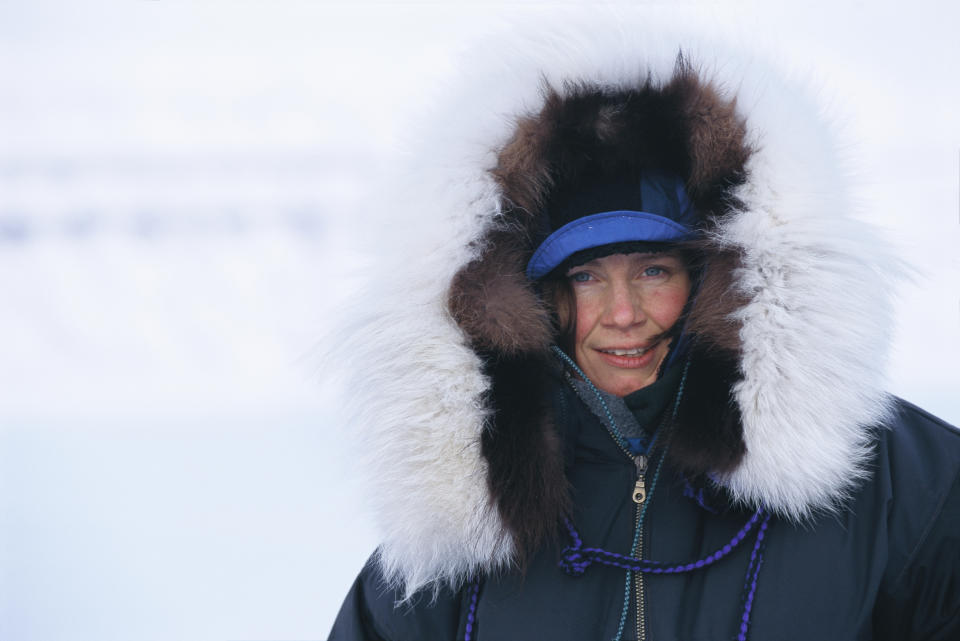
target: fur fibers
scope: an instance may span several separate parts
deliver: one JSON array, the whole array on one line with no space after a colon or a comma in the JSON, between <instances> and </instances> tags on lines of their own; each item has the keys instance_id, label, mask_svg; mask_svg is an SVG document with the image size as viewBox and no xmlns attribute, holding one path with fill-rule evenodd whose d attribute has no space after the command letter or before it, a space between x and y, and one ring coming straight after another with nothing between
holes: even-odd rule
<instances>
[{"instance_id":1,"label":"fur fibers","mask_svg":"<svg viewBox=\"0 0 960 641\"><path fill-rule=\"evenodd\" d=\"M580 25L529 38L517 36L482 46L490 64L472 66L435 109L422 113L423 128L411 131L413 167L388 195L407 232L392 242L406 257L385 258L362 312L349 315L350 331L338 338L339 362L365 363L364 371L346 370L348 424L364 446L382 538L378 556L386 576L410 595L424 586L457 585L475 573L511 567L547 536L569 507L559 442L539 393L536 372L554 338L550 312L521 274L555 186L581 173L579 148L615 150L617 171L657 163L684 175L702 218L708 267L688 324L697 337L687 397L710 401L683 405L675 444L677 463L692 473L708 472L738 501L798 520L838 507L866 473L873 428L884 420L889 404L881 379L891 321L887 251L866 225L851 216L852 204L828 125L805 93L754 59L679 38L641 20L630 26ZM630 104L647 104L658 119L637 130L622 98Z\"/></svg>"}]
</instances>

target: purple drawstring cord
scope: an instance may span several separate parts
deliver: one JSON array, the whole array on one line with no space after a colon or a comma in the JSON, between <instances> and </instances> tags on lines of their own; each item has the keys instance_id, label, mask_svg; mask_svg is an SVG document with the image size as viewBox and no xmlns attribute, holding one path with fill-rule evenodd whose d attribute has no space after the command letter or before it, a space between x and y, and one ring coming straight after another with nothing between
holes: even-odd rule
<instances>
[{"instance_id":1,"label":"purple drawstring cord","mask_svg":"<svg viewBox=\"0 0 960 641\"><path fill-rule=\"evenodd\" d=\"M688 572L713 564L726 556L743 541L761 518L763 512L757 511L733 538L726 544L707 557L688 564L675 565L640 559L607 551L599 548L582 548L582 541L570 522L565 521L575 543L563 550L559 566L567 573L573 575L583 574L586 568L594 562L630 570L656 574L666 574Z\"/></svg>"},{"instance_id":2,"label":"purple drawstring cord","mask_svg":"<svg viewBox=\"0 0 960 641\"><path fill-rule=\"evenodd\" d=\"M479 577L472 580L470 589L471 591L470 602L465 631L464 641L472 641L473 635L476 620L476 611L480 586L480 581Z\"/></svg>"},{"instance_id":3,"label":"purple drawstring cord","mask_svg":"<svg viewBox=\"0 0 960 641\"><path fill-rule=\"evenodd\" d=\"M759 522L756 541L751 556L744 583L744 605L737 641L746 641L759 574L763 559L763 551L770 515L758 509L729 542L706 557L687 564L670 564L640 559L614 553L598 548L584 548L582 539L570 521L565 522L573 543L562 551L561 559L558 564L566 573L572 576L582 575L588 566L594 563L652 574L673 574L693 571L710 566L728 555L739 546Z\"/></svg>"},{"instance_id":4,"label":"purple drawstring cord","mask_svg":"<svg viewBox=\"0 0 960 641\"><path fill-rule=\"evenodd\" d=\"M749 628L751 611L758 581L759 572L763 562L763 552L766 532L769 522L768 515L761 524L752 553L746 576L744 590L745 594L744 605L737 641L746 641Z\"/></svg>"}]
</instances>

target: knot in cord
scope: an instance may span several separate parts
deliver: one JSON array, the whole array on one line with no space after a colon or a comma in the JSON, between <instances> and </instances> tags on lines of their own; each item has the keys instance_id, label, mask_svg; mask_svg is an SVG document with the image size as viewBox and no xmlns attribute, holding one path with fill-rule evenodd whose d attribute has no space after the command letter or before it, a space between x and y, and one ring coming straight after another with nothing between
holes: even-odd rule
<instances>
[{"instance_id":1,"label":"knot in cord","mask_svg":"<svg viewBox=\"0 0 960 641\"><path fill-rule=\"evenodd\" d=\"M690 572L709 566L726 557L743 542L750 532L760 523L757 548L763 539L770 517L761 510L757 510L729 542L705 557L685 564L672 564L636 558L631 556L618 554L599 548L584 548L582 540L570 521L565 521L574 543L562 551L558 565L566 573L573 576L582 575L588 567L594 563L650 574L672 574ZM757 554L756 546L753 554Z\"/></svg>"},{"instance_id":2,"label":"knot in cord","mask_svg":"<svg viewBox=\"0 0 960 641\"><path fill-rule=\"evenodd\" d=\"M592 560L585 558L582 551L583 542L572 523L569 519L565 519L565 524L573 542L572 544L564 548L561 553L561 559L558 565L567 574L573 576L579 576L583 574L588 566L592 563Z\"/></svg>"},{"instance_id":3,"label":"knot in cord","mask_svg":"<svg viewBox=\"0 0 960 641\"><path fill-rule=\"evenodd\" d=\"M744 582L743 608L740 619L737 641L747 641L753 604L756 592L760 568L763 563L763 552L765 545L765 539L771 516L762 510L757 510L729 542L706 557L684 564L670 564L621 555L598 548L584 548L582 539L569 519L564 521L573 542L562 551L558 566L570 576L581 576L591 564L595 563L651 574L672 574L690 572L710 566L727 556L743 542L752 530L757 529L756 538L751 555Z\"/></svg>"}]
</instances>

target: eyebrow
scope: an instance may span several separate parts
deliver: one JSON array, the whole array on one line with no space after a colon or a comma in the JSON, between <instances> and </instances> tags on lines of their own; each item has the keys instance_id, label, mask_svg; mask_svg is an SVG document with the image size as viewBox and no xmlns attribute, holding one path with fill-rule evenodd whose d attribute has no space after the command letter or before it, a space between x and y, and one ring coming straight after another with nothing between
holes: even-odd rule
<instances>
[{"instance_id":1,"label":"eyebrow","mask_svg":"<svg viewBox=\"0 0 960 641\"><path fill-rule=\"evenodd\" d=\"M641 260L655 260L663 258L668 258L683 261L681 253L677 250L663 250L665 251L647 252L632 252L629 254L623 254L627 256L636 254L642 256ZM578 265L570 267L566 273L569 273L574 270L581 267L586 267L595 264L602 259L615 254L609 254L611 255L599 257Z\"/></svg>"}]
</instances>

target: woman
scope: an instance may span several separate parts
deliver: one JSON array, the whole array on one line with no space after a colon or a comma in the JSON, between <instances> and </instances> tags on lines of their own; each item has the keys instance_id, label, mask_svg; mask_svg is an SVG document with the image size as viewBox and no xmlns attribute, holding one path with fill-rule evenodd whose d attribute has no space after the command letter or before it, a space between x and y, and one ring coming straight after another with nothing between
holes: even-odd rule
<instances>
[{"instance_id":1,"label":"woman","mask_svg":"<svg viewBox=\"0 0 960 641\"><path fill-rule=\"evenodd\" d=\"M956 546L960 522L960 437L951 427L881 390L882 366L890 318L883 252L868 228L848 217L846 191L818 113L793 89L731 62L710 75L676 54L678 48L650 49L642 27L594 34L601 48L570 49L577 39L558 38L556 48L539 46L528 75L471 75L471 81L497 90L455 102L449 127L430 117L435 138L415 211L430 220L422 263L403 271L407 287L355 331L344 352L376 366L364 370L358 410L377 471L384 542L355 583L333 628L332 639L950 639L960 637L960 571ZM450 147L459 134L469 147Z\"/></svg>"}]
</instances>

